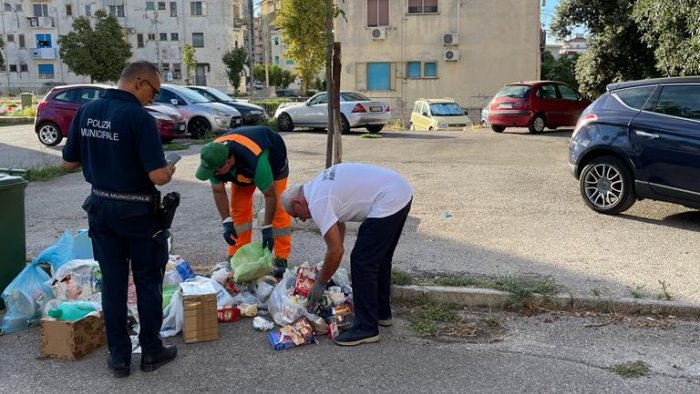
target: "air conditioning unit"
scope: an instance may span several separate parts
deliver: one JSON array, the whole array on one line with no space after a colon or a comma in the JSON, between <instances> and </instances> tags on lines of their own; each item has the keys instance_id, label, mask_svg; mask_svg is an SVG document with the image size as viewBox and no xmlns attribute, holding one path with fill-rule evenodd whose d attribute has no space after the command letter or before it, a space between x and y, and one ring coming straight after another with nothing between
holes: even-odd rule
<instances>
[{"instance_id":1,"label":"air conditioning unit","mask_svg":"<svg viewBox=\"0 0 700 394\"><path fill-rule=\"evenodd\" d=\"M372 40L384 40L386 37L386 29L384 28L379 27L375 28L371 28L370 32Z\"/></svg>"},{"instance_id":2,"label":"air conditioning unit","mask_svg":"<svg viewBox=\"0 0 700 394\"><path fill-rule=\"evenodd\" d=\"M453 34L449 33L451 34L443 34L442 39L443 45L457 45L459 42L459 37L457 34Z\"/></svg>"},{"instance_id":3,"label":"air conditioning unit","mask_svg":"<svg viewBox=\"0 0 700 394\"><path fill-rule=\"evenodd\" d=\"M443 54L443 59L446 61L458 61L460 58L460 53L458 50L452 49L448 49L450 50L445 50Z\"/></svg>"}]
</instances>

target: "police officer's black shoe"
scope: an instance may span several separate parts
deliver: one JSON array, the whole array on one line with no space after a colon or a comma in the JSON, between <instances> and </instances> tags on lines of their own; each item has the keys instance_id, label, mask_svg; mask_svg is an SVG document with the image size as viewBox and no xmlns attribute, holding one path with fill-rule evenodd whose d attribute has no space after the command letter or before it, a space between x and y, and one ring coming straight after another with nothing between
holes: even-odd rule
<instances>
[{"instance_id":1,"label":"police officer's black shoe","mask_svg":"<svg viewBox=\"0 0 700 394\"><path fill-rule=\"evenodd\" d=\"M278 280L282 278L287 268L287 259L283 258L275 258L273 264L273 276L278 279Z\"/></svg>"},{"instance_id":2,"label":"police officer's black shoe","mask_svg":"<svg viewBox=\"0 0 700 394\"><path fill-rule=\"evenodd\" d=\"M108 359L108 367L112 370L114 378L122 378L130 376L130 363L122 362L115 362L114 363L110 356Z\"/></svg>"},{"instance_id":3,"label":"police officer's black shoe","mask_svg":"<svg viewBox=\"0 0 700 394\"><path fill-rule=\"evenodd\" d=\"M160 353L153 355L143 355L141 363L141 370L144 372L151 372L168 363L176 358L177 354L177 348L174 346L164 346Z\"/></svg>"}]
</instances>

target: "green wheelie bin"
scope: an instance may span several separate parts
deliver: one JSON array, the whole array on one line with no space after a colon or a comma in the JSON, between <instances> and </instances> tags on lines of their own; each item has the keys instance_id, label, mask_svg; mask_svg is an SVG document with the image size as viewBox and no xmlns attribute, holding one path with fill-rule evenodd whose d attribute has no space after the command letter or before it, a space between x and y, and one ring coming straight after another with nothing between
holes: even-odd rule
<instances>
[{"instance_id":1,"label":"green wheelie bin","mask_svg":"<svg viewBox=\"0 0 700 394\"><path fill-rule=\"evenodd\" d=\"M26 253L25 232L25 215L24 192L27 182L24 178L17 176L0 173L0 294L25 266ZM0 299L0 309L5 309L4 303Z\"/></svg>"}]
</instances>

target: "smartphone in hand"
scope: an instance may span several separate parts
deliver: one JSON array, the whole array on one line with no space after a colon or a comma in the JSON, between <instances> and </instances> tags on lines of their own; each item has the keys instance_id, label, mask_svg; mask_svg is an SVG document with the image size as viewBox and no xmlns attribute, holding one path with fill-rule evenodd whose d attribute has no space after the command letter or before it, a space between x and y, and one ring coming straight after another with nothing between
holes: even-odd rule
<instances>
[{"instance_id":1,"label":"smartphone in hand","mask_svg":"<svg viewBox=\"0 0 700 394\"><path fill-rule=\"evenodd\" d=\"M170 163L175 164L181 159L181 156L179 154L175 153L170 153L165 156L166 161Z\"/></svg>"}]
</instances>

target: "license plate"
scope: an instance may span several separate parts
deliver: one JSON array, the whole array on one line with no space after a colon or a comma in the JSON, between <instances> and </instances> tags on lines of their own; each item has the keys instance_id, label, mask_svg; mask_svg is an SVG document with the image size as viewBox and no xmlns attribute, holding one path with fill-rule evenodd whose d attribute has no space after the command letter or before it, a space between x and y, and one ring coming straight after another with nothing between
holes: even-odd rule
<instances>
[{"instance_id":1,"label":"license plate","mask_svg":"<svg viewBox=\"0 0 700 394\"><path fill-rule=\"evenodd\" d=\"M383 110L384 109L380 106L373 106L371 107L370 108L370 112L382 112Z\"/></svg>"},{"instance_id":2,"label":"license plate","mask_svg":"<svg viewBox=\"0 0 700 394\"><path fill-rule=\"evenodd\" d=\"M498 105L498 108L512 108L513 106L513 104L511 103L502 103Z\"/></svg>"},{"instance_id":3,"label":"license plate","mask_svg":"<svg viewBox=\"0 0 700 394\"><path fill-rule=\"evenodd\" d=\"M183 131L185 130L185 125L183 124L182 123L179 127L180 130Z\"/></svg>"},{"instance_id":4,"label":"license plate","mask_svg":"<svg viewBox=\"0 0 700 394\"><path fill-rule=\"evenodd\" d=\"M235 119L235 123L238 124L242 123L241 122L241 120L239 119Z\"/></svg>"}]
</instances>

